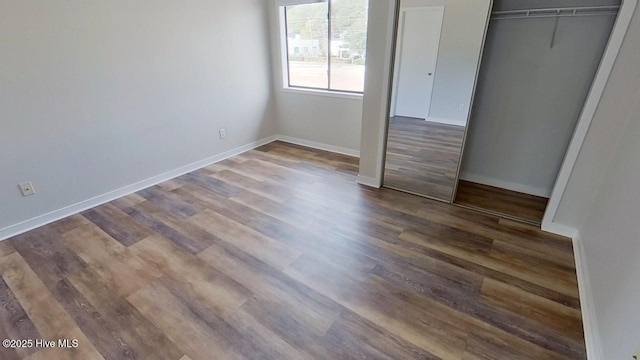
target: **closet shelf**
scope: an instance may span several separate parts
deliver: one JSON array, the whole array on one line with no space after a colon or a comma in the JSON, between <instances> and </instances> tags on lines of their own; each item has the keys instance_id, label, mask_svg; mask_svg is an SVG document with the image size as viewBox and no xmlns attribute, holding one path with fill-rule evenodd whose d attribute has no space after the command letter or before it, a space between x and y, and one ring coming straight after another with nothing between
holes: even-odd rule
<instances>
[{"instance_id":1,"label":"closet shelf","mask_svg":"<svg viewBox=\"0 0 640 360\"><path fill-rule=\"evenodd\" d=\"M609 16L618 14L620 6L597 6L593 7L556 8L529 9L502 11L493 11L491 18L492 20L509 19L539 18L560 17L587 16Z\"/></svg>"}]
</instances>

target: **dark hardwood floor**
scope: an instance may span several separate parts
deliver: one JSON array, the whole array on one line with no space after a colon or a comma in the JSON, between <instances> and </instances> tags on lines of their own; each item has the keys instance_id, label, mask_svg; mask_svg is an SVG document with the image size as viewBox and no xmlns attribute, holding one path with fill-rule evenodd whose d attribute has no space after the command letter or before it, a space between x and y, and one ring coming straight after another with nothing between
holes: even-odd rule
<instances>
[{"instance_id":1,"label":"dark hardwood floor","mask_svg":"<svg viewBox=\"0 0 640 360\"><path fill-rule=\"evenodd\" d=\"M395 116L390 119L384 181L386 186L451 202L464 135L465 127L431 122L420 119Z\"/></svg>"},{"instance_id":2,"label":"dark hardwood floor","mask_svg":"<svg viewBox=\"0 0 640 360\"><path fill-rule=\"evenodd\" d=\"M455 203L462 205L486 210L511 217L520 219L538 226L541 224L548 202L548 198L541 197L508 190L481 184L460 180L456 194Z\"/></svg>"},{"instance_id":3,"label":"dark hardwood floor","mask_svg":"<svg viewBox=\"0 0 640 360\"><path fill-rule=\"evenodd\" d=\"M0 243L0 339L78 339L78 348L0 348L0 359L360 359L586 359L576 277L571 241L526 226L435 201L387 189L372 189L355 184L358 159L276 142Z\"/></svg>"}]
</instances>

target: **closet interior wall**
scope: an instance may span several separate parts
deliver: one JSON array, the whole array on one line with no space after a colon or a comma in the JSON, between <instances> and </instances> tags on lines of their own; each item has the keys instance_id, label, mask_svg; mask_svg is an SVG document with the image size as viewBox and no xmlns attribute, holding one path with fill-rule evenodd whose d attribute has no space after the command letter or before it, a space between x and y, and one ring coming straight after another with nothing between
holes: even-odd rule
<instances>
[{"instance_id":1,"label":"closet interior wall","mask_svg":"<svg viewBox=\"0 0 640 360\"><path fill-rule=\"evenodd\" d=\"M543 197L549 197L584 103L607 44L616 15L491 20L489 27L471 120L469 126L460 177L464 180ZM511 0L495 0L493 11L519 10L523 9L621 5L619 0L537 0L533 1Z\"/></svg>"}]
</instances>

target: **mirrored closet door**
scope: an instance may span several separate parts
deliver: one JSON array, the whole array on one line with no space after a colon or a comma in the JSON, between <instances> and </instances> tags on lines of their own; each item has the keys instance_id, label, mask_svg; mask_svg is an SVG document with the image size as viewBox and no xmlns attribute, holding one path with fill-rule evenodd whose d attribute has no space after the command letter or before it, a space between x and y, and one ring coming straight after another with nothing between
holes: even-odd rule
<instances>
[{"instance_id":1,"label":"mirrored closet door","mask_svg":"<svg viewBox=\"0 0 640 360\"><path fill-rule=\"evenodd\" d=\"M462 149L475 86L481 52L491 6L491 0L401 0L398 16L393 78L391 93L384 179L384 186L403 191L448 202L452 201L458 173Z\"/></svg>"}]
</instances>

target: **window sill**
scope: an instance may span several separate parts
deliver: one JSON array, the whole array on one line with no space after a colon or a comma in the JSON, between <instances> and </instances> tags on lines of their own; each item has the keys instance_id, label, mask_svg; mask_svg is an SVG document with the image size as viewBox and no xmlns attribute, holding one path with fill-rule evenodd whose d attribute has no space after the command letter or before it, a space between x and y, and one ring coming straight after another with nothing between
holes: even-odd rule
<instances>
[{"instance_id":1,"label":"window sill","mask_svg":"<svg viewBox=\"0 0 640 360\"><path fill-rule=\"evenodd\" d=\"M343 92L323 90L313 89L296 88L290 87L282 87L282 92L286 93L305 94L303 95L320 96L338 98L357 101L362 101L363 97L363 94Z\"/></svg>"}]
</instances>

